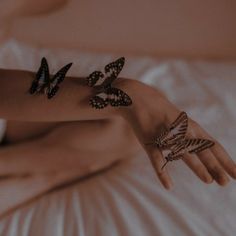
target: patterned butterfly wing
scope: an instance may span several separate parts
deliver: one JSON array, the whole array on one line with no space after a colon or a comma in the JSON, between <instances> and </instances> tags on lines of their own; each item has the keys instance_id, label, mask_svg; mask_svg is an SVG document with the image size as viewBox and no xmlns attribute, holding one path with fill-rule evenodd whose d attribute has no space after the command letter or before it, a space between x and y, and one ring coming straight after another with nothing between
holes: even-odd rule
<instances>
[{"instance_id":1,"label":"patterned butterfly wing","mask_svg":"<svg viewBox=\"0 0 236 236\"><path fill-rule=\"evenodd\" d=\"M53 77L50 81L49 86L48 84L47 93L46 91L48 98L49 99L50 99L55 96L55 95L59 89L59 86L58 86L64 79L66 75L66 74L72 65L72 63L70 63L68 64L59 70Z\"/></svg>"},{"instance_id":2,"label":"patterned butterfly wing","mask_svg":"<svg viewBox=\"0 0 236 236\"><path fill-rule=\"evenodd\" d=\"M102 109L106 107L108 104L108 95L104 92L100 92L102 93L99 93L95 96L90 99L90 105L94 108L98 109Z\"/></svg>"},{"instance_id":3,"label":"patterned butterfly wing","mask_svg":"<svg viewBox=\"0 0 236 236\"><path fill-rule=\"evenodd\" d=\"M184 141L185 145L185 152L194 153L198 153L208 148L212 147L215 143L213 141L206 139L201 139L197 138L195 139L187 139Z\"/></svg>"},{"instance_id":4,"label":"patterned butterfly wing","mask_svg":"<svg viewBox=\"0 0 236 236\"><path fill-rule=\"evenodd\" d=\"M164 148L168 148L172 146L176 143L185 138L188 126L188 118L186 113L185 112L181 112L179 116L177 118L170 126L169 130L163 132L157 137L156 142L158 146Z\"/></svg>"},{"instance_id":5,"label":"patterned butterfly wing","mask_svg":"<svg viewBox=\"0 0 236 236\"><path fill-rule=\"evenodd\" d=\"M121 71L123 67L125 62L125 58L123 57L105 66L105 75L101 72L100 71L96 71L90 74L87 79L87 84L91 87L96 87L98 91L98 93L94 97L90 99L90 105L98 109L102 109L108 105L109 104L112 106L128 106L132 104L132 100L131 99L126 93L119 89L112 87L111 88L111 83L115 80Z\"/></svg>"},{"instance_id":6,"label":"patterned butterfly wing","mask_svg":"<svg viewBox=\"0 0 236 236\"><path fill-rule=\"evenodd\" d=\"M132 101L130 97L124 92L120 89L112 87L111 87L106 90L107 98L107 99L111 106L130 106L132 103Z\"/></svg>"},{"instance_id":7,"label":"patterned butterfly wing","mask_svg":"<svg viewBox=\"0 0 236 236\"><path fill-rule=\"evenodd\" d=\"M51 84L56 85L60 84L64 79L66 75L66 74L71 67L72 65L72 63L70 63L68 64L63 67L55 74L51 80Z\"/></svg>"},{"instance_id":8,"label":"patterned butterfly wing","mask_svg":"<svg viewBox=\"0 0 236 236\"><path fill-rule=\"evenodd\" d=\"M33 94L37 92L42 92L44 88L49 82L50 78L48 64L46 58L43 57L41 61L41 64L39 69L37 73L36 72L36 77L34 81L33 81L29 91L30 94Z\"/></svg>"},{"instance_id":9,"label":"patterned butterfly wing","mask_svg":"<svg viewBox=\"0 0 236 236\"><path fill-rule=\"evenodd\" d=\"M104 81L103 85L105 86L107 85L111 85L111 84L118 76L123 68L123 67L125 63L125 59L126 58L122 57L116 60L117 61L112 62L105 66L105 70L106 78L108 78Z\"/></svg>"},{"instance_id":10,"label":"patterned butterfly wing","mask_svg":"<svg viewBox=\"0 0 236 236\"><path fill-rule=\"evenodd\" d=\"M116 107L119 106L128 106L132 104L132 101L130 97L125 93L121 90L113 87L111 87L99 93L91 99L90 100L90 104L94 107L98 109L102 109L108 105L109 104Z\"/></svg>"},{"instance_id":11,"label":"patterned butterfly wing","mask_svg":"<svg viewBox=\"0 0 236 236\"><path fill-rule=\"evenodd\" d=\"M95 71L89 75L86 79L86 82L88 86L93 87L99 86L102 85L102 84L105 80L106 79L104 75L101 71Z\"/></svg>"},{"instance_id":12,"label":"patterned butterfly wing","mask_svg":"<svg viewBox=\"0 0 236 236\"><path fill-rule=\"evenodd\" d=\"M197 139L185 139L179 142L178 142L169 149L171 149L171 153L169 155L169 160L171 161L180 159L184 154L189 153L197 153L202 151L213 146L214 144L214 142L210 140L206 139L201 139L195 138Z\"/></svg>"}]
</instances>

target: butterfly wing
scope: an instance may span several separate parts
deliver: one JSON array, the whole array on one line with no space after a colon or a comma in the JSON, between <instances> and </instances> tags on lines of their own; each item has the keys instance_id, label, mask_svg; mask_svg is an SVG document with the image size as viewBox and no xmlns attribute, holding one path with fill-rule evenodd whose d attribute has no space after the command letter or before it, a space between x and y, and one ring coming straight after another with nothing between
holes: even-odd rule
<instances>
[{"instance_id":1,"label":"butterfly wing","mask_svg":"<svg viewBox=\"0 0 236 236\"><path fill-rule=\"evenodd\" d=\"M159 137L157 137L158 143L161 145L159 146L165 147L167 148L172 146L177 142L178 142L183 139L184 139L187 131L188 125L188 118L186 113L182 111L175 121L171 124L169 129L168 132L163 132L161 136Z\"/></svg>"},{"instance_id":2,"label":"butterfly wing","mask_svg":"<svg viewBox=\"0 0 236 236\"><path fill-rule=\"evenodd\" d=\"M168 155L171 156L174 161L177 158L178 159L185 154L186 150L186 146L185 139L184 141L178 142L173 145L170 147L171 153Z\"/></svg>"},{"instance_id":3,"label":"butterfly wing","mask_svg":"<svg viewBox=\"0 0 236 236\"><path fill-rule=\"evenodd\" d=\"M105 73L107 78L104 82L103 85L105 86L109 84L110 85L118 76L123 68L123 67L125 63L125 59L126 58L122 57L116 60L117 61L112 62L105 66Z\"/></svg>"},{"instance_id":4,"label":"butterfly wing","mask_svg":"<svg viewBox=\"0 0 236 236\"><path fill-rule=\"evenodd\" d=\"M107 89L100 93L99 93L91 99L90 100L90 104L94 107L98 109L101 109L105 107L109 104L112 106L128 106L132 104L132 100L131 99L126 93L119 89L112 87L111 87Z\"/></svg>"},{"instance_id":5,"label":"butterfly wing","mask_svg":"<svg viewBox=\"0 0 236 236\"><path fill-rule=\"evenodd\" d=\"M105 66L105 72L106 76L100 71L95 71L88 76L86 80L88 86L93 87L98 86L105 87L106 85L110 85L115 78L117 78L123 67L125 62L125 58L123 57L122 57L117 60L113 62L112 62Z\"/></svg>"},{"instance_id":6,"label":"butterfly wing","mask_svg":"<svg viewBox=\"0 0 236 236\"><path fill-rule=\"evenodd\" d=\"M171 152L167 155L166 160L166 161L162 167L162 170L166 164L170 161L178 160L182 158L186 153L198 153L204 150L213 146L214 144L214 142L210 140L206 139L185 139L183 140L178 142L171 147Z\"/></svg>"},{"instance_id":7,"label":"butterfly wing","mask_svg":"<svg viewBox=\"0 0 236 236\"><path fill-rule=\"evenodd\" d=\"M197 153L202 151L213 146L214 144L214 142L210 140L206 139L201 139L197 138L199 139L187 139L183 142L185 142L185 152L193 153Z\"/></svg>"},{"instance_id":8,"label":"butterfly wing","mask_svg":"<svg viewBox=\"0 0 236 236\"><path fill-rule=\"evenodd\" d=\"M34 81L32 83L30 90L29 89L30 94L33 94L37 92L42 92L42 91L47 83L48 84L50 78L49 74L49 70L48 65L46 58L43 57L41 61L41 64L39 69L37 73L36 72L36 77Z\"/></svg>"},{"instance_id":9,"label":"butterfly wing","mask_svg":"<svg viewBox=\"0 0 236 236\"><path fill-rule=\"evenodd\" d=\"M111 106L130 106L132 103L132 101L130 97L124 92L120 89L112 87L110 87L110 88L106 90L107 98L107 99Z\"/></svg>"},{"instance_id":10,"label":"butterfly wing","mask_svg":"<svg viewBox=\"0 0 236 236\"><path fill-rule=\"evenodd\" d=\"M182 156L186 153L197 153L202 151L213 146L214 144L214 142L210 140L206 139L201 139L198 138L194 139L185 139L179 142L178 142L171 147L170 148L171 152L169 155L174 159L178 156Z\"/></svg>"},{"instance_id":11,"label":"butterfly wing","mask_svg":"<svg viewBox=\"0 0 236 236\"><path fill-rule=\"evenodd\" d=\"M171 124L170 129L169 129L175 142L179 140L182 140L185 136L187 131L188 125L188 118L186 113L182 111L175 121Z\"/></svg>"},{"instance_id":12,"label":"butterfly wing","mask_svg":"<svg viewBox=\"0 0 236 236\"><path fill-rule=\"evenodd\" d=\"M95 108L97 109L101 109L105 108L108 104L108 95L104 92L100 92L102 93L99 93L95 96L90 99L90 105Z\"/></svg>"},{"instance_id":13,"label":"butterfly wing","mask_svg":"<svg viewBox=\"0 0 236 236\"><path fill-rule=\"evenodd\" d=\"M56 85L60 84L64 79L66 75L66 74L72 65L72 63L70 63L68 64L63 67L55 74L51 80L51 84L55 86Z\"/></svg>"},{"instance_id":14,"label":"butterfly wing","mask_svg":"<svg viewBox=\"0 0 236 236\"><path fill-rule=\"evenodd\" d=\"M97 95L90 99L90 105L98 109L102 109L108 105L110 102L111 106L128 106L132 104L132 100L131 99L126 93L119 89L111 87L111 83L115 80L121 71L123 67L125 62L125 58L123 57L105 66L105 77L102 72L98 71L96 71L90 74L87 79L87 84L91 87L97 87L99 92Z\"/></svg>"},{"instance_id":15,"label":"butterfly wing","mask_svg":"<svg viewBox=\"0 0 236 236\"><path fill-rule=\"evenodd\" d=\"M105 81L105 77L103 73L100 71L95 71L89 75L86 80L87 85L91 87L94 87L99 86Z\"/></svg>"},{"instance_id":16,"label":"butterfly wing","mask_svg":"<svg viewBox=\"0 0 236 236\"><path fill-rule=\"evenodd\" d=\"M64 79L66 75L66 74L72 65L72 63L70 63L60 69L53 77L50 82L49 85L49 86L47 90L47 95L49 99L53 97L54 97L57 92L59 88L59 86L58 86Z\"/></svg>"}]
</instances>

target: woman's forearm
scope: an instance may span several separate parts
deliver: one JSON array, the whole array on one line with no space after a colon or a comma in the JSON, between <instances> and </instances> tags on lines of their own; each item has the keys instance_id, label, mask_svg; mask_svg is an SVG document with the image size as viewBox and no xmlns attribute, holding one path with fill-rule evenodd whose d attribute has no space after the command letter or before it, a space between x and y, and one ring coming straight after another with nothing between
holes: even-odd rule
<instances>
[{"instance_id":1,"label":"woman's forearm","mask_svg":"<svg viewBox=\"0 0 236 236\"><path fill-rule=\"evenodd\" d=\"M0 148L0 176L14 175L54 173L69 170L77 170L79 175L84 175L104 168L117 161L130 156L134 156L142 150L128 124L122 119L117 119L110 121L95 121L73 122L66 122L55 128L51 132L44 136L40 136L32 140L21 142Z\"/></svg>"},{"instance_id":2,"label":"woman's forearm","mask_svg":"<svg viewBox=\"0 0 236 236\"><path fill-rule=\"evenodd\" d=\"M93 109L89 104L89 99L93 94L93 89L85 85L85 78L75 78L67 77L60 86L59 91L55 97L49 100L45 95L41 94L35 95L31 95L28 91L36 74L28 71L8 70L0 69L0 117L8 120L29 121L63 121L82 120L101 119L110 118L116 115L116 111L117 109L110 107L100 110Z\"/></svg>"},{"instance_id":3,"label":"woman's forearm","mask_svg":"<svg viewBox=\"0 0 236 236\"><path fill-rule=\"evenodd\" d=\"M64 146L54 145L47 145L43 140L39 139L33 140L20 143L0 148L0 176L17 176L37 174L46 174L63 171L77 169L78 173L85 171L85 165L84 167L80 160L80 155L70 148Z\"/></svg>"}]
</instances>

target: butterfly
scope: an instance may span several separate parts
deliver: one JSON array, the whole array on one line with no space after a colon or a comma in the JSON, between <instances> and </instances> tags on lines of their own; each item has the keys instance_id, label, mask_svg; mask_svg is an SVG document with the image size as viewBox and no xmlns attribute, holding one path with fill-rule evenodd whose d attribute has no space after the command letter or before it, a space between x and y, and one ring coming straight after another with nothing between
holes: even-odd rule
<instances>
[{"instance_id":1,"label":"butterfly","mask_svg":"<svg viewBox=\"0 0 236 236\"><path fill-rule=\"evenodd\" d=\"M88 76L86 80L87 85L96 89L97 91L96 95L90 99L90 105L95 108L97 109L101 109L105 108L109 103L112 106L128 106L132 104L132 100L131 99L125 92L120 89L113 87L112 86L113 81L116 80L123 67L125 63L125 59L126 58L122 57L111 63L107 64L104 69L104 74L100 71L95 71Z\"/></svg>"},{"instance_id":2,"label":"butterfly","mask_svg":"<svg viewBox=\"0 0 236 236\"><path fill-rule=\"evenodd\" d=\"M67 64L67 65L62 68L51 78L50 77L48 64L47 59L43 57L41 61L41 64L36 76L35 80L33 80L32 84L29 90L29 93L32 94L39 93L43 93L47 94L48 99L50 99L55 96L55 95L59 89L59 85L64 79L66 75L66 74L72 65L72 63Z\"/></svg>"},{"instance_id":3,"label":"butterfly","mask_svg":"<svg viewBox=\"0 0 236 236\"><path fill-rule=\"evenodd\" d=\"M150 144L154 144L159 148L163 150L171 150L165 158L166 159L166 163L162 166L162 170L166 164L170 161L177 160L183 157L184 154L189 153L197 153L202 151L213 146L214 142L210 140L206 139L194 138L186 138L186 135L188 127L188 117L186 113L185 112L181 112L180 114L174 122L170 125L168 129L162 132L152 143L148 143L148 145Z\"/></svg>"}]
</instances>

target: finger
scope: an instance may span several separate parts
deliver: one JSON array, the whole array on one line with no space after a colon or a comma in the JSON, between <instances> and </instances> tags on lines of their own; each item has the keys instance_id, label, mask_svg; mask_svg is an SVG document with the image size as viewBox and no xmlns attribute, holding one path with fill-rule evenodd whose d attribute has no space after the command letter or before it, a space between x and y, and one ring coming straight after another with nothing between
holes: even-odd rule
<instances>
[{"instance_id":1,"label":"finger","mask_svg":"<svg viewBox=\"0 0 236 236\"><path fill-rule=\"evenodd\" d=\"M224 148L217 142L215 142L215 144L211 149L212 152L215 156L219 162L227 172L232 178L236 179L236 165L234 161L231 158Z\"/></svg>"},{"instance_id":2,"label":"finger","mask_svg":"<svg viewBox=\"0 0 236 236\"><path fill-rule=\"evenodd\" d=\"M204 182L207 183L211 183L213 182L213 178L212 177L209 173L207 169L198 158L197 156L193 154L189 155L190 154L185 154L182 160L185 162L185 163L195 174L197 176Z\"/></svg>"},{"instance_id":3,"label":"finger","mask_svg":"<svg viewBox=\"0 0 236 236\"><path fill-rule=\"evenodd\" d=\"M155 172L160 181L165 188L169 190L173 185L173 183L170 176L169 175L167 171L167 168L161 169L164 163L164 159L161 152L156 148L152 148L154 147L150 148L149 149L148 151L150 160L155 170Z\"/></svg>"},{"instance_id":4,"label":"finger","mask_svg":"<svg viewBox=\"0 0 236 236\"><path fill-rule=\"evenodd\" d=\"M198 125L197 126L198 134L204 137L214 141L215 143L215 145L210 149L220 164L226 171L231 177L236 179L236 165L227 152L219 142L215 140L203 129Z\"/></svg>"},{"instance_id":5,"label":"finger","mask_svg":"<svg viewBox=\"0 0 236 236\"><path fill-rule=\"evenodd\" d=\"M197 154L201 162L204 164L208 171L211 175L216 181L219 185L225 186L229 181L229 179L221 165L220 165L218 161L211 151L208 149L205 150Z\"/></svg>"}]
</instances>

